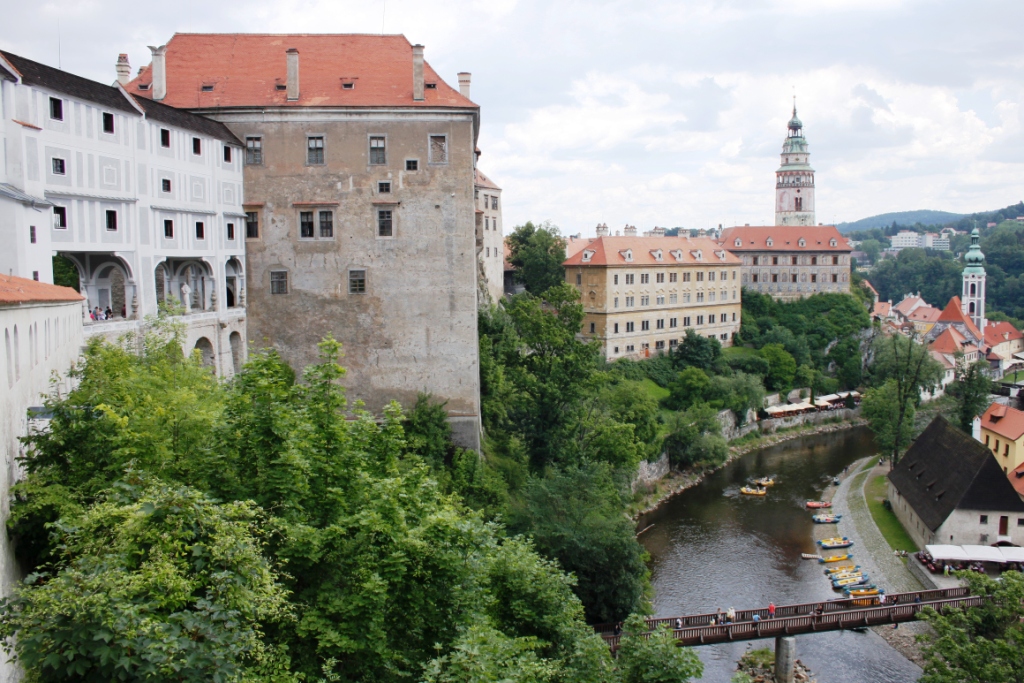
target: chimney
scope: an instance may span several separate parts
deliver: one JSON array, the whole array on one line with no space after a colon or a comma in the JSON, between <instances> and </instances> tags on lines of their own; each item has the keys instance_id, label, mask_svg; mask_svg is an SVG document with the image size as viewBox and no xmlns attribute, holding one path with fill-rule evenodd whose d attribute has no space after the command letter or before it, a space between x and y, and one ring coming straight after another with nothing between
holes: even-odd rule
<instances>
[{"instance_id":1,"label":"chimney","mask_svg":"<svg viewBox=\"0 0 1024 683\"><path fill-rule=\"evenodd\" d=\"M605 224L598 224L596 228L596 236L598 237L609 236L609 227Z\"/></svg>"},{"instance_id":2,"label":"chimney","mask_svg":"<svg viewBox=\"0 0 1024 683\"><path fill-rule=\"evenodd\" d=\"M118 56L115 68L117 75L117 80L122 86L126 85L130 80L131 70L127 54L121 52Z\"/></svg>"},{"instance_id":3,"label":"chimney","mask_svg":"<svg viewBox=\"0 0 1024 683\"><path fill-rule=\"evenodd\" d=\"M624 236L636 236L637 230L635 226L626 225L623 232Z\"/></svg>"},{"instance_id":4,"label":"chimney","mask_svg":"<svg viewBox=\"0 0 1024 683\"><path fill-rule=\"evenodd\" d=\"M148 46L152 54L152 82L151 86L152 98L157 101L165 99L167 93L166 74L166 60L165 62L166 44L159 47Z\"/></svg>"},{"instance_id":5,"label":"chimney","mask_svg":"<svg viewBox=\"0 0 1024 683\"><path fill-rule=\"evenodd\" d=\"M412 47L413 63L413 97L414 101L424 101L424 45L417 44ZM461 88L461 74L460 76L460 90Z\"/></svg>"},{"instance_id":6,"label":"chimney","mask_svg":"<svg viewBox=\"0 0 1024 683\"><path fill-rule=\"evenodd\" d=\"M467 72L458 73L459 88L461 95L467 99L470 99L470 93L471 73Z\"/></svg>"},{"instance_id":7,"label":"chimney","mask_svg":"<svg viewBox=\"0 0 1024 683\"><path fill-rule=\"evenodd\" d=\"M287 73L287 90L286 97L287 101L297 101L299 98L299 51L295 48L291 48L286 51Z\"/></svg>"}]
</instances>

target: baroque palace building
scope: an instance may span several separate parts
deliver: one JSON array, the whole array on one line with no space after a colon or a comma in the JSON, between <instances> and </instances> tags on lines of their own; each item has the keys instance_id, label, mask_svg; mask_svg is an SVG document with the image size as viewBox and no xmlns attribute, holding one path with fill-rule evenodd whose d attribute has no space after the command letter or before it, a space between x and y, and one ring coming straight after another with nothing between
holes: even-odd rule
<instances>
[{"instance_id":1,"label":"baroque palace building","mask_svg":"<svg viewBox=\"0 0 1024 683\"><path fill-rule=\"evenodd\" d=\"M480 447L479 366L477 331L478 273L476 144L480 127L480 107L469 99L470 73L459 74L459 90L448 85L424 59L424 49L400 35L175 34L166 45L152 49L152 63L125 87L130 93L192 111L224 123L244 144L245 227L250 337L258 345L271 344L297 372L318 359L317 343L328 334L342 342L348 395L377 414L393 399L410 408L421 391L444 403L459 446ZM490 207L483 216L489 225L498 210Z\"/></svg>"},{"instance_id":2,"label":"baroque palace building","mask_svg":"<svg viewBox=\"0 0 1024 683\"><path fill-rule=\"evenodd\" d=\"M600 341L605 358L609 360L624 357L645 357L674 348L689 329L719 341L728 347L740 326L740 259L708 238L670 237L599 236L571 255L564 263L567 282L580 290L585 313L582 332L585 339Z\"/></svg>"}]
</instances>

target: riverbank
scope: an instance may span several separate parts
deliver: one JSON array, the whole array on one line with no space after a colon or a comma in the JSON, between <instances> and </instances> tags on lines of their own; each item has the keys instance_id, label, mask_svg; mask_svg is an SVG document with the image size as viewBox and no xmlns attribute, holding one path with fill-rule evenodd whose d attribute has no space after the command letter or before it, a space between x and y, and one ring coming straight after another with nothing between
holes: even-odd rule
<instances>
[{"instance_id":1,"label":"riverbank","mask_svg":"<svg viewBox=\"0 0 1024 683\"><path fill-rule=\"evenodd\" d=\"M660 507L676 495L700 483L709 475L723 468L737 458L753 451L805 436L841 431L868 424L863 418L855 418L815 425L795 427L785 430L780 430L770 434L751 434L736 440L730 445L728 457L718 466L696 470L690 469L681 471L671 470L667 476L655 483L652 488L627 507L627 512L634 521Z\"/></svg>"}]
</instances>

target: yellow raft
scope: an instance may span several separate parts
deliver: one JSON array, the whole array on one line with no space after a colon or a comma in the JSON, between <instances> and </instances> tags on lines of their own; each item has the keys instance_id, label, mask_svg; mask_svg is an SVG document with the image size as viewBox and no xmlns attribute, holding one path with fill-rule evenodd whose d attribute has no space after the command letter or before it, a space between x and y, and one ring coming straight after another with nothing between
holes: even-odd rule
<instances>
[{"instance_id":1,"label":"yellow raft","mask_svg":"<svg viewBox=\"0 0 1024 683\"><path fill-rule=\"evenodd\" d=\"M828 563L841 561L848 560L852 559L852 554L848 554L838 555L829 557L825 557L819 560L819 563Z\"/></svg>"},{"instance_id":2,"label":"yellow raft","mask_svg":"<svg viewBox=\"0 0 1024 683\"><path fill-rule=\"evenodd\" d=\"M754 480L755 484L762 487L766 487L773 486L775 482L775 478L766 477Z\"/></svg>"},{"instance_id":3,"label":"yellow raft","mask_svg":"<svg viewBox=\"0 0 1024 683\"><path fill-rule=\"evenodd\" d=\"M767 490L764 488L753 488L744 486L740 489L740 493L745 495L758 496L764 496L767 494Z\"/></svg>"}]
</instances>

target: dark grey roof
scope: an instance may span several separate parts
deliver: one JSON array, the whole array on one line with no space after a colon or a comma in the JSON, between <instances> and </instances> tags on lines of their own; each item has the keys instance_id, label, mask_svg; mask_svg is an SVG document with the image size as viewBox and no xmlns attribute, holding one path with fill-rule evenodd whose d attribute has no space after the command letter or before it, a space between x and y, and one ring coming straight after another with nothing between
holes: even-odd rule
<instances>
[{"instance_id":1,"label":"dark grey roof","mask_svg":"<svg viewBox=\"0 0 1024 683\"><path fill-rule=\"evenodd\" d=\"M985 446L953 426L939 415L929 425L889 474L888 478L929 529L935 532L955 509L995 511L1024 512L1024 503L1018 495L995 459Z\"/></svg>"},{"instance_id":2,"label":"dark grey roof","mask_svg":"<svg viewBox=\"0 0 1024 683\"><path fill-rule=\"evenodd\" d=\"M80 99L93 102L107 108L138 114L138 112L117 88L90 80L19 56L5 51L0 52L21 74L23 83L42 87Z\"/></svg>"},{"instance_id":3,"label":"dark grey roof","mask_svg":"<svg viewBox=\"0 0 1024 683\"><path fill-rule=\"evenodd\" d=\"M180 128L189 130L232 144L238 145L242 144L238 139L224 124L193 113L154 101L148 98L132 95L133 99L145 110L147 118Z\"/></svg>"}]
</instances>

